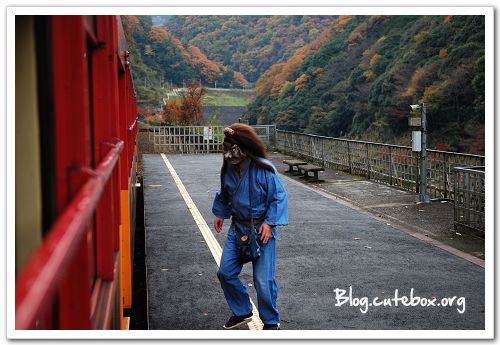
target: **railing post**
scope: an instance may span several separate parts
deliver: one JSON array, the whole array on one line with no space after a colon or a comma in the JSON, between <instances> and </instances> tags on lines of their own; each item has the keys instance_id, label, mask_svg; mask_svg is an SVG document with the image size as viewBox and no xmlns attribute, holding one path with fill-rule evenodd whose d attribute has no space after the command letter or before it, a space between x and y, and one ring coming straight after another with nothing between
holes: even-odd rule
<instances>
[{"instance_id":1,"label":"railing post","mask_svg":"<svg viewBox=\"0 0 500 345\"><path fill-rule=\"evenodd\" d=\"M448 197L448 188L447 184L448 178L448 161L447 154L444 154L443 174L444 192L444 198L447 199Z\"/></svg>"},{"instance_id":2,"label":"railing post","mask_svg":"<svg viewBox=\"0 0 500 345\"><path fill-rule=\"evenodd\" d=\"M392 157L392 148L393 147L389 146L389 182L391 186L393 183L393 174Z\"/></svg>"},{"instance_id":3,"label":"railing post","mask_svg":"<svg viewBox=\"0 0 500 345\"><path fill-rule=\"evenodd\" d=\"M348 161L349 169L349 173L352 174L351 158L350 151L350 147L349 143L351 142L347 141L347 147Z\"/></svg>"},{"instance_id":4,"label":"railing post","mask_svg":"<svg viewBox=\"0 0 500 345\"><path fill-rule=\"evenodd\" d=\"M369 180L371 176L370 171L370 165L369 156L368 147L368 143L365 143L366 152L366 156L367 172L367 177Z\"/></svg>"},{"instance_id":5,"label":"railing post","mask_svg":"<svg viewBox=\"0 0 500 345\"><path fill-rule=\"evenodd\" d=\"M273 125L273 133L272 138L273 146L277 147L275 146L277 146L276 139L277 132L276 131L276 125Z\"/></svg>"},{"instance_id":6,"label":"railing post","mask_svg":"<svg viewBox=\"0 0 500 345\"><path fill-rule=\"evenodd\" d=\"M470 202L470 195L471 191L470 186L470 176L468 171L467 170L463 170L464 177L464 181L465 201L465 208L466 210L464 220L466 224L470 224L470 207L471 209Z\"/></svg>"},{"instance_id":7,"label":"railing post","mask_svg":"<svg viewBox=\"0 0 500 345\"><path fill-rule=\"evenodd\" d=\"M284 133L285 143L286 149L286 153L289 154L290 154L291 148L292 147L291 138L289 133Z\"/></svg>"},{"instance_id":8,"label":"railing post","mask_svg":"<svg viewBox=\"0 0 500 345\"><path fill-rule=\"evenodd\" d=\"M326 161L324 151L324 147L325 139L323 138L321 138L321 154L323 163L323 167L326 167Z\"/></svg>"},{"instance_id":9,"label":"railing post","mask_svg":"<svg viewBox=\"0 0 500 345\"><path fill-rule=\"evenodd\" d=\"M313 152L313 137L311 136L309 136L309 157L311 157L312 161L314 161Z\"/></svg>"},{"instance_id":10,"label":"railing post","mask_svg":"<svg viewBox=\"0 0 500 345\"><path fill-rule=\"evenodd\" d=\"M283 137L282 136L283 140L283 151L286 155L287 153L287 140L286 133L284 132L282 133Z\"/></svg>"},{"instance_id":11,"label":"railing post","mask_svg":"<svg viewBox=\"0 0 500 345\"><path fill-rule=\"evenodd\" d=\"M293 153L293 148L292 137L291 133L286 133L286 137L288 138L287 145L288 145L287 154L289 154Z\"/></svg>"},{"instance_id":12,"label":"railing post","mask_svg":"<svg viewBox=\"0 0 500 345\"><path fill-rule=\"evenodd\" d=\"M454 179L454 229L457 229L457 223L458 223L460 219L458 210L460 205L459 204L459 197L457 191L459 190L458 185L459 184L457 176L458 173L456 169L453 169Z\"/></svg>"}]
</instances>

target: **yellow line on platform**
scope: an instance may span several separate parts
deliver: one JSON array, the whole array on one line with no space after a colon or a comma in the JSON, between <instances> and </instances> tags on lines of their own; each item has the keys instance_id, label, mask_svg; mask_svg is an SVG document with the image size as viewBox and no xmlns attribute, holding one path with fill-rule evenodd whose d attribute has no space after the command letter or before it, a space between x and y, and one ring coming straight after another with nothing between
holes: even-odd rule
<instances>
[{"instance_id":1,"label":"yellow line on platform","mask_svg":"<svg viewBox=\"0 0 500 345\"><path fill-rule=\"evenodd\" d=\"M217 265L220 266L220 261L222 253L222 248L214 236L210 228L196 206L173 167L167 158L162 152L161 156L176 184L188 208L212 254ZM252 321L248 324L249 330L262 330L263 324L259 317L258 311L252 300L250 300L253 310L252 309L253 314Z\"/></svg>"}]
</instances>

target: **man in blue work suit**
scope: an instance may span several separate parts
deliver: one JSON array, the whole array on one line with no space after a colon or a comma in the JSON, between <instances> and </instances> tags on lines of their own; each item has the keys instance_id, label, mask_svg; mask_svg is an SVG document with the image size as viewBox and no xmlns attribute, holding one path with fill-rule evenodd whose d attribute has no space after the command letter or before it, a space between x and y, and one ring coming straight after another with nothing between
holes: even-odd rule
<instances>
[{"instance_id":1,"label":"man in blue work suit","mask_svg":"<svg viewBox=\"0 0 500 345\"><path fill-rule=\"evenodd\" d=\"M217 273L227 302L233 314L224 326L225 329L231 329L250 322L253 316L251 304L247 289L238 278L243 266L237 255L235 227L236 223L249 227L250 219L249 203L251 203L255 227L258 231L257 239L260 246L260 257L252 261L253 267L253 280L257 294L259 315L264 324L263 330L277 330L280 326L280 317L277 307L278 288L275 279L275 268L277 225L288 225L288 211L287 194L276 168L266 157L265 147L253 128L245 124L237 123L224 129L224 158L221 173L221 191L216 194L212 211L215 216L214 227L217 232L221 232L224 219L231 219L231 224L223 251L219 269Z\"/></svg>"}]
</instances>

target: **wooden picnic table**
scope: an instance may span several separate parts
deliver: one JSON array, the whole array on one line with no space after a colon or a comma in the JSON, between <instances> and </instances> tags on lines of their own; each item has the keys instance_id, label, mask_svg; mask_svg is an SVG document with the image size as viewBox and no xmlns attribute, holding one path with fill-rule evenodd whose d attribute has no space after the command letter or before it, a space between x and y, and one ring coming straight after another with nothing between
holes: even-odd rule
<instances>
[{"instance_id":1,"label":"wooden picnic table","mask_svg":"<svg viewBox=\"0 0 500 345\"><path fill-rule=\"evenodd\" d=\"M305 164L307 165L302 165L298 166L299 171L303 171L304 172L304 176L302 177L307 178L312 176L309 176L309 172L312 172L314 175L312 180L309 180L310 182L321 181L318 177L319 172L321 171L325 171L324 167L314 165L310 164Z\"/></svg>"},{"instance_id":2,"label":"wooden picnic table","mask_svg":"<svg viewBox=\"0 0 500 345\"><path fill-rule=\"evenodd\" d=\"M303 161L297 160L283 160L283 163L288 165L289 167L289 169L284 172L290 173L295 172L299 172L299 170L294 170L293 167L297 167L297 168L302 165L307 165L308 163Z\"/></svg>"}]
</instances>

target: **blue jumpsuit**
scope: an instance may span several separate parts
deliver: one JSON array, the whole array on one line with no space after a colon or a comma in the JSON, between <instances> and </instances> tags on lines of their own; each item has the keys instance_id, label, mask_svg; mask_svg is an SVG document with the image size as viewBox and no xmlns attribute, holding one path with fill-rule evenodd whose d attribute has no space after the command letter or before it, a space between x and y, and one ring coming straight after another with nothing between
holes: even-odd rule
<instances>
[{"instance_id":1,"label":"blue jumpsuit","mask_svg":"<svg viewBox=\"0 0 500 345\"><path fill-rule=\"evenodd\" d=\"M261 249L261 255L258 259L253 261L253 280L257 294L259 315L264 324L276 324L280 322L280 317L277 308L277 299L278 289L275 279L275 255L277 232L277 225L288 225L288 212L287 193L276 169L272 163L264 158L259 158L264 162L273 167L274 173L251 162L239 177L236 166L229 164L223 178L225 197L220 192L216 193L212 211L217 218L227 219L234 214L238 219L250 220L248 205L249 199L249 167L252 171L250 185L252 189L252 200L253 218L256 219L266 213L263 223L270 225L272 229L272 235L267 244L263 244L258 236ZM237 259L234 225L234 219L230 227L222 255L218 275L226 300L233 314L239 316L249 314L252 310L247 288L243 285L238 276L243 266ZM260 229L260 223L255 228Z\"/></svg>"}]
</instances>

